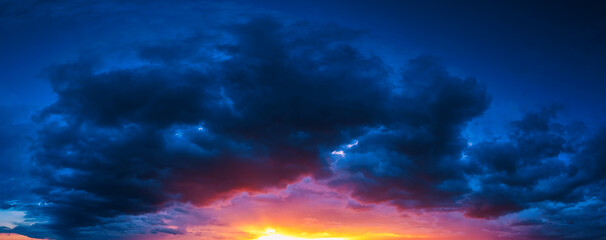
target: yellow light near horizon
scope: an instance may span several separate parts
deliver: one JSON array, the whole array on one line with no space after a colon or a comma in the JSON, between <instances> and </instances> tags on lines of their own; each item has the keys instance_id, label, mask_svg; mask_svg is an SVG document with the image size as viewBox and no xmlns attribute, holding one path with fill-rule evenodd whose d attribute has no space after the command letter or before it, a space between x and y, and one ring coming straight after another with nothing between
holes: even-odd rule
<instances>
[{"instance_id":1,"label":"yellow light near horizon","mask_svg":"<svg viewBox=\"0 0 606 240\"><path fill-rule=\"evenodd\" d=\"M344 238L315 238L311 239L307 238L302 238L287 236L279 234L270 234L272 235L263 236L258 238L257 240L347 240Z\"/></svg>"}]
</instances>

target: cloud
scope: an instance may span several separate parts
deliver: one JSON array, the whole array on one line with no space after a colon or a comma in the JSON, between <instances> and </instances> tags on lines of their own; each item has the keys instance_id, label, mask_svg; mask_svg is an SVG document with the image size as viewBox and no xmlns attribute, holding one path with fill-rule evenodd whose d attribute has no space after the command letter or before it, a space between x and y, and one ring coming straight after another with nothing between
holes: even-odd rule
<instances>
[{"instance_id":1,"label":"cloud","mask_svg":"<svg viewBox=\"0 0 606 240\"><path fill-rule=\"evenodd\" d=\"M259 191L269 187L284 186L307 175L326 177L331 173L322 156L326 151L384 120L390 92L386 66L377 57L362 54L346 42L359 33L330 26L318 26L300 22L287 24L270 16L241 23L230 24L221 29L221 35L229 37L230 41L204 42L208 38L179 40L172 44L161 42L135 48L140 58L151 63L130 68L107 70L99 67L103 61L85 57L78 61L49 67L45 73L58 97L56 102L41 111L35 118L38 127L37 138L33 146L35 167L34 174L42 184L34 190L47 204L37 210L49 220L45 223L37 223L36 227L49 229L60 238L86 238L84 229L123 215L138 215L159 211L172 202L190 202L200 207L239 191ZM220 58L208 58L208 52L200 50L200 55L179 49L196 49L202 45L211 47ZM160 228L153 232L168 232ZM175 54L184 51L191 55Z\"/></svg>"},{"instance_id":2,"label":"cloud","mask_svg":"<svg viewBox=\"0 0 606 240\"><path fill-rule=\"evenodd\" d=\"M604 183L604 169L600 164L606 159L606 155L599 145L605 144L604 129L592 131L581 123L562 123L557 120L558 107L549 107L536 112L529 112L520 120L511 123L510 135L506 141L485 142L474 146L466 151L471 161L477 163L476 168L470 172L480 183L477 190L466 196L462 207L468 217L493 219L510 214L515 215L522 210L539 212L538 217L524 218L512 223L507 235L519 239L599 239L604 235L603 226L603 214L597 212L603 207L604 191L600 188Z\"/></svg>"},{"instance_id":3,"label":"cloud","mask_svg":"<svg viewBox=\"0 0 606 240\"><path fill-rule=\"evenodd\" d=\"M579 129L585 127L573 124L565 125L555 121L557 109L551 108L545 108L539 112L530 112L521 119L510 124L510 134L507 141L494 141L478 143L468 149L467 154L471 162L475 165L475 169L468 172L479 179L479 190L469 195L466 201L466 215L473 217L488 218L495 218L511 212L516 212L530 207L531 203L549 200L562 200L568 192L577 186L570 185L571 189L562 189L563 185L555 182L568 183L569 177L566 172L570 170L566 161L560 158L564 154L574 154L577 149Z\"/></svg>"},{"instance_id":4,"label":"cloud","mask_svg":"<svg viewBox=\"0 0 606 240\"><path fill-rule=\"evenodd\" d=\"M402 92L392 96L386 121L359 139L359 146L348 151L347 158L339 161L338 168L350 174L344 178L338 178L332 181L332 185L350 184L353 189L353 196L368 202L390 202L403 209L414 208L447 208L455 206L458 199L470 190L462 170L467 167L464 162L460 161L461 151L467 144L460 134L468 121L483 113L490 103L490 98L483 87L474 79L463 79L451 75L431 57L421 57L410 61L399 82Z\"/></svg>"}]
</instances>

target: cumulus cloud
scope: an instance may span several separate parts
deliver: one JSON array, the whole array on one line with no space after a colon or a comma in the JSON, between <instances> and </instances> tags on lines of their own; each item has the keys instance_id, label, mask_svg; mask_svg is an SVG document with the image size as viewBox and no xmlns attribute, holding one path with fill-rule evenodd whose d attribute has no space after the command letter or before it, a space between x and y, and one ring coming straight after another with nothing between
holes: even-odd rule
<instances>
[{"instance_id":1,"label":"cumulus cloud","mask_svg":"<svg viewBox=\"0 0 606 240\"><path fill-rule=\"evenodd\" d=\"M205 46L211 46L221 58L207 58L208 51L192 57L190 51L178 51L183 48L196 49L204 39L177 40L175 44L160 43L138 47L138 57L151 63L127 69L99 70L99 61L90 58L50 67L45 72L58 98L56 102L41 111L35 118L39 128L34 146L35 174L43 184L34 191L48 204L38 210L50 220L36 225L52 230L59 237L78 238L84 228L100 224L103 219L154 212L164 208L170 201L189 202L201 206L239 191L258 191L268 187L284 186L306 175L325 177L331 174L322 156L330 149L386 119L390 87L386 66L376 57L362 54L346 42L358 33L349 30L300 23L286 24L271 16L228 25L221 32L230 41L204 42ZM169 231L155 228L154 232Z\"/></svg>"},{"instance_id":2,"label":"cumulus cloud","mask_svg":"<svg viewBox=\"0 0 606 240\"><path fill-rule=\"evenodd\" d=\"M410 61L399 82L402 91L391 96L389 113L380 125L363 135L359 140L359 146L349 151L348 156L337 164L339 169L348 171L347 177L334 179L330 184L337 185L350 185L353 190L353 196L368 202L390 202L403 209L412 208L449 208L455 206L458 199L470 190L462 170L468 166L460 160L461 150L467 145L466 140L460 135L467 122L482 113L489 106L490 98L484 88L474 79L463 79L451 75L431 57L421 57Z\"/></svg>"},{"instance_id":3,"label":"cumulus cloud","mask_svg":"<svg viewBox=\"0 0 606 240\"><path fill-rule=\"evenodd\" d=\"M512 238L529 239L600 239L604 234L600 226L604 226L603 215L597 209L603 208L604 193L601 189L604 183L604 170L600 164L606 160L603 149L596 146L604 144L604 130L591 131L583 123L562 123L557 120L558 107L548 107L536 112L527 113L521 120L512 122L510 126L510 135L507 140L486 142L475 145L466 152L476 167L468 173L479 181L476 190L466 196L462 206L468 217L492 219L524 210L538 212L535 217L522 219L511 223L512 229L506 234Z\"/></svg>"}]
</instances>

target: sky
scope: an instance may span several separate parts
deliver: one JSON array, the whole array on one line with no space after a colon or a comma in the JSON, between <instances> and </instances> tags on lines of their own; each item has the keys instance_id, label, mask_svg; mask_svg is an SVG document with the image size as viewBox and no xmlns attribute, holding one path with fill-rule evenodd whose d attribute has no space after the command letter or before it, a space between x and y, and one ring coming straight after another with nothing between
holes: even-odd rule
<instances>
[{"instance_id":1,"label":"sky","mask_svg":"<svg viewBox=\"0 0 606 240\"><path fill-rule=\"evenodd\" d=\"M599 1L282 1L264 0L242 1L22 1L0 0L0 202L0 240L32 239L271 240L402 240L406 239L507 240L606 239L606 99L603 94L606 89L606 4Z\"/></svg>"}]
</instances>

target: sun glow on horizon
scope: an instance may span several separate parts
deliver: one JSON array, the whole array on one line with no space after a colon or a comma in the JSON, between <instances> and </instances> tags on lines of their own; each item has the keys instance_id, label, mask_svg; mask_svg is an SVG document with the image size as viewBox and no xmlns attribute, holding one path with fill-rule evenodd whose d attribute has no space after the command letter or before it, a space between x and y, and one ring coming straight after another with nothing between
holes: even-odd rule
<instances>
[{"instance_id":1,"label":"sun glow on horizon","mask_svg":"<svg viewBox=\"0 0 606 240\"><path fill-rule=\"evenodd\" d=\"M278 234L276 230L272 228L268 228L265 232L266 235L260 237L255 240L347 240L347 238L304 238L285 235L279 233Z\"/></svg>"},{"instance_id":2,"label":"sun glow on horizon","mask_svg":"<svg viewBox=\"0 0 606 240\"><path fill-rule=\"evenodd\" d=\"M259 240L348 240L345 238L303 238L288 236L280 234L269 234L271 235L263 236L256 239Z\"/></svg>"}]
</instances>

